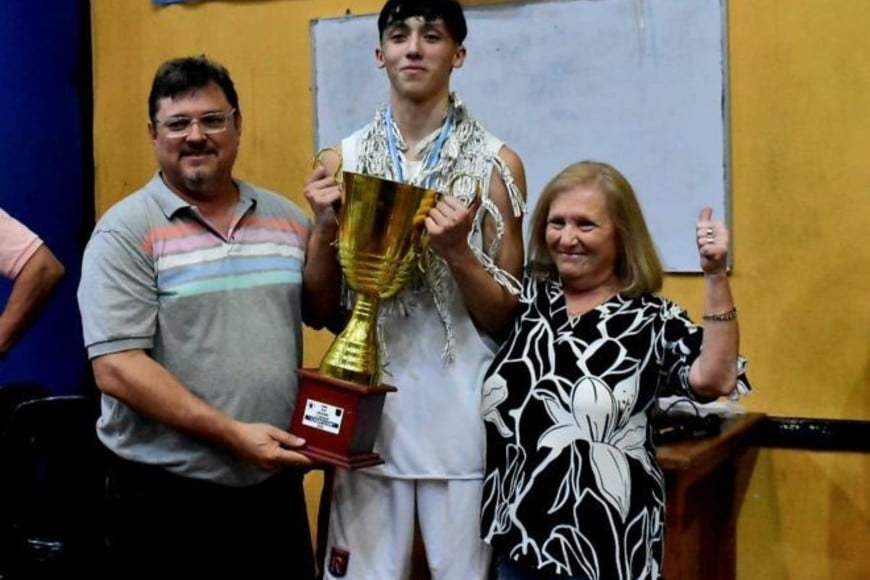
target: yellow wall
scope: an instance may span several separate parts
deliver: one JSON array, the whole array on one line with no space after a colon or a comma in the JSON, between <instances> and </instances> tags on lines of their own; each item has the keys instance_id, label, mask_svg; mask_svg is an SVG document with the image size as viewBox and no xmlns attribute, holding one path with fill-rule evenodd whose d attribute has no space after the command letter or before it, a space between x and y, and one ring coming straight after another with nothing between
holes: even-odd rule
<instances>
[{"instance_id":1,"label":"yellow wall","mask_svg":"<svg viewBox=\"0 0 870 580\"><path fill-rule=\"evenodd\" d=\"M870 331L868 221L870 178L870 34L870 3L866 0L801 0L730 0L729 42L734 259L733 286L740 309L743 352L748 356L755 393L743 402L748 409L783 416L870 419ZM91 0L94 47L96 192L98 213L143 183L156 169L146 132L146 99L154 69L165 58L203 52L228 66L236 82L245 119L237 176L284 193L304 206L300 188L311 162L313 144L309 21L313 18L378 11L382 0L293 0L214 2L156 8L147 0ZM870 577L870 561L864 554L870 537L869 458L859 454L766 450L761 451L739 521L739 576L743 579L853 579ZM696 276L670 276L664 292L698 315L702 285ZM316 365L328 341L326 335L307 333L306 365ZM320 480L309 482L313 496ZM361 111L361 123L373 112Z\"/></svg>"}]
</instances>

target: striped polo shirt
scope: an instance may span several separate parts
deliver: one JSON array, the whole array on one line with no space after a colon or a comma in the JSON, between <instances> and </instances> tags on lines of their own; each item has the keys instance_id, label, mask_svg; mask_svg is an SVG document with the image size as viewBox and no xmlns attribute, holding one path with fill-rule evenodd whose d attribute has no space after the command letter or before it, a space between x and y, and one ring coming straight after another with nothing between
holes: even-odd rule
<instances>
[{"instance_id":1,"label":"striped polo shirt","mask_svg":"<svg viewBox=\"0 0 870 580\"><path fill-rule=\"evenodd\" d=\"M140 348L175 375L190 390L231 417L248 422L265 422L284 429L288 428L297 390L296 370L302 357L301 296L305 246L311 222L298 206L279 195L237 180L240 195L229 234L224 235L210 228L193 207L171 191L157 174L145 187L116 204L100 219L86 248L78 294L86 346L90 358ZM229 454L138 415L118 400L104 394L97 429L102 442L121 457L166 468L180 475L235 485L250 485L269 475Z\"/></svg>"}]
</instances>

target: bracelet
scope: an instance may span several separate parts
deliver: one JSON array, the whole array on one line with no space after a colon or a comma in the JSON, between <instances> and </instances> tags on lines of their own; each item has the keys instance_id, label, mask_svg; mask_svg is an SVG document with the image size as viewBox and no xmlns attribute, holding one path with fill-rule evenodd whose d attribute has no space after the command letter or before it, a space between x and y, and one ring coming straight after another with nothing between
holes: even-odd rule
<instances>
[{"instance_id":1,"label":"bracelet","mask_svg":"<svg viewBox=\"0 0 870 580\"><path fill-rule=\"evenodd\" d=\"M714 314L707 313L703 314L702 319L710 321L728 321L733 320L737 318L737 310L736 306L725 312L721 313L712 313Z\"/></svg>"}]
</instances>

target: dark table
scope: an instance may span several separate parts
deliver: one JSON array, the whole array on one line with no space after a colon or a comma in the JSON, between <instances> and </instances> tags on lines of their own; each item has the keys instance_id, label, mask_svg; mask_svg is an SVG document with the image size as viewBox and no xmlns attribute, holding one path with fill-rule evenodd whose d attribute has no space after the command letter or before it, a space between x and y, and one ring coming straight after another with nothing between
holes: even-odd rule
<instances>
[{"instance_id":1,"label":"dark table","mask_svg":"<svg viewBox=\"0 0 870 580\"><path fill-rule=\"evenodd\" d=\"M666 488L666 512L664 580L734 580L736 576L736 539L737 517L753 468L758 448L751 445L749 436L765 417L763 413L748 413L724 421L719 435L660 445L657 449L658 460L665 474Z\"/></svg>"}]
</instances>

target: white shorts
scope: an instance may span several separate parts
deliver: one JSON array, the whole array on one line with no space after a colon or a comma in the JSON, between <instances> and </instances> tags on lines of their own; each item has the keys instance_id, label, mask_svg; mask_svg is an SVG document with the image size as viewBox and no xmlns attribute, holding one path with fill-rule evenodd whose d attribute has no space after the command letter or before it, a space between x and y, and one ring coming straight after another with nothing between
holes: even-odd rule
<instances>
[{"instance_id":1,"label":"white shorts","mask_svg":"<svg viewBox=\"0 0 870 580\"><path fill-rule=\"evenodd\" d=\"M492 551L481 539L479 522L482 480L408 480L382 477L338 469L336 474L325 560L324 579L379 580L405 580L410 578L416 513L429 567L433 580L486 580Z\"/></svg>"}]
</instances>

